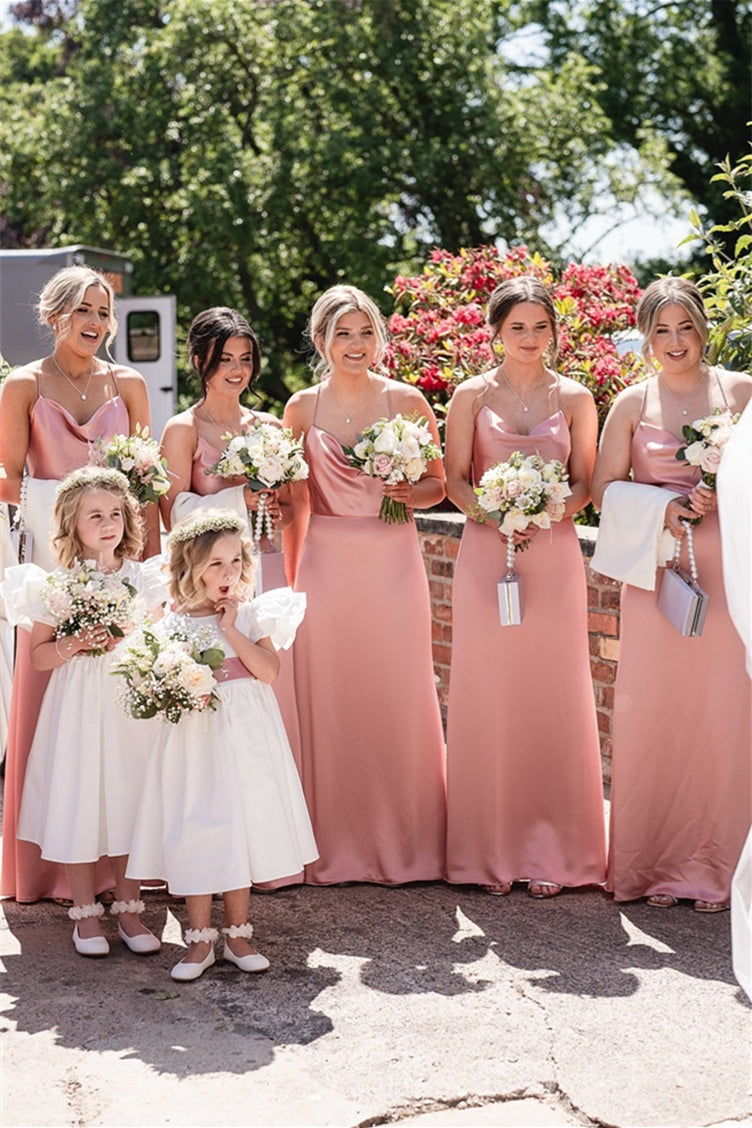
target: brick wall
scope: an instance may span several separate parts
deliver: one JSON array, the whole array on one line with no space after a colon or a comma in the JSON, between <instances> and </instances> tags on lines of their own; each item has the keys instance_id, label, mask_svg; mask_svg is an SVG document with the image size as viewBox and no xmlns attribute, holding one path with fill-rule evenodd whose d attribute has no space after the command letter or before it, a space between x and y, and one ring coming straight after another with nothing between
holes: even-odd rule
<instances>
[{"instance_id":1,"label":"brick wall","mask_svg":"<svg viewBox=\"0 0 752 1128\"><path fill-rule=\"evenodd\" d=\"M611 776L612 728L614 687L619 649L619 606L620 584L596 573L590 567L596 533L594 529L577 527L585 564L588 590L589 632L591 666L602 755L604 780L609 783ZM432 611L433 655L442 712L446 714L452 637L451 614L452 579L465 519L457 513L416 514L416 521L429 582Z\"/></svg>"}]
</instances>

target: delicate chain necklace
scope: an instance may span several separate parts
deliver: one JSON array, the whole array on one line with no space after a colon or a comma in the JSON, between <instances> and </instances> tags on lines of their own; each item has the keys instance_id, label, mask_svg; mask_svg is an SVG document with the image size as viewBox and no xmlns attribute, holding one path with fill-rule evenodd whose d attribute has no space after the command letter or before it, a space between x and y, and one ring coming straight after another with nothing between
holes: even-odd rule
<instances>
[{"instance_id":1,"label":"delicate chain necklace","mask_svg":"<svg viewBox=\"0 0 752 1128\"><path fill-rule=\"evenodd\" d=\"M95 362L92 358L92 363L84 391L82 392L73 380L62 368L56 358L54 350L50 357L58 371L74 389L82 401L86 401L88 392L94 372Z\"/></svg>"},{"instance_id":2,"label":"delicate chain necklace","mask_svg":"<svg viewBox=\"0 0 752 1128\"><path fill-rule=\"evenodd\" d=\"M206 403L205 402L201 404L201 408L208 420L215 428L219 434L220 438L224 440L225 435L229 429L225 428L224 430L220 427L206 407ZM243 433L243 419L241 415L239 423L233 425L236 429L232 431L233 436Z\"/></svg>"},{"instance_id":3,"label":"delicate chain necklace","mask_svg":"<svg viewBox=\"0 0 752 1128\"><path fill-rule=\"evenodd\" d=\"M672 390L664 377L662 381L659 374L658 379L670 396L678 405L684 418L689 415L689 407L682 407L682 400ZM706 371L705 367L701 367L699 376L696 385L689 395L684 397L684 402L690 404L697 393L703 380Z\"/></svg>"},{"instance_id":4,"label":"delicate chain necklace","mask_svg":"<svg viewBox=\"0 0 752 1128\"><path fill-rule=\"evenodd\" d=\"M499 371L504 380L511 391L522 407L525 413L529 412L530 405L543 381L544 377L540 376L531 392L527 402L523 400L521 396L516 391L503 368L500 366Z\"/></svg>"},{"instance_id":5,"label":"delicate chain necklace","mask_svg":"<svg viewBox=\"0 0 752 1128\"><path fill-rule=\"evenodd\" d=\"M330 387L330 394L338 410L342 412L344 418L347 424L351 424L353 415L355 416L369 394L371 387L371 378L369 373L368 378L368 385L362 397L357 402L354 407L348 410L344 409Z\"/></svg>"}]
</instances>

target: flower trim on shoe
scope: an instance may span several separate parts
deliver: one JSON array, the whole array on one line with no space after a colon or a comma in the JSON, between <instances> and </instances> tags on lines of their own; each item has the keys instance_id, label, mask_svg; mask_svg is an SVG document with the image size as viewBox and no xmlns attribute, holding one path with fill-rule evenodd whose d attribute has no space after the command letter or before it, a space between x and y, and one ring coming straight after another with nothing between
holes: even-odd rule
<instances>
[{"instance_id":1,"label":"flower trim on shoe","mask_svg":"<svg viewBox=\"0 0 752 1128\"><path fill-rule=\"evenodd\" d=\"M240 925L232 925L227 927L223 927L221 931L227 937L232 939L241 938L251 939L254 931L253 926L249 923L245 923Z\"/></svg>"},{"instance_id":2,"label":"flower trim on shoe","mask_svg":"<svg viewBox=\"0 0 752 1128\"><path fill-rule=\"evenodd\" d=\"M95 902L81 906L74 905L68 909L68 917L76 922L91 917L102 917L104 914L104 906L100 903Z\"/></svg>"},{"instance_id":3,"label":"flower trim on shoe","mask_svg":"<svg viewBox=\"0 0 752 1128\"><path fill-rule=\"evenodd\" d=\"M218 939L219 934L217 929L212 927L205 927L201 929L195 929L189 928L184 931L184 939L189 944L199 943L203 942L212 943Z\"/></svg>"},{"instance_id":4,"label":"flower trim on shoe","mask_svg":"<svg viewBox=\"0 0 752 1128\"><path fill-rule=\"evenodd\" d=\"M110 915L114 916L124 913L131 913L139 915L143 914L145 910L145 904L143 900L137 899L126 901L113 901L109 909Z\"/></svg>"}]
</instances>

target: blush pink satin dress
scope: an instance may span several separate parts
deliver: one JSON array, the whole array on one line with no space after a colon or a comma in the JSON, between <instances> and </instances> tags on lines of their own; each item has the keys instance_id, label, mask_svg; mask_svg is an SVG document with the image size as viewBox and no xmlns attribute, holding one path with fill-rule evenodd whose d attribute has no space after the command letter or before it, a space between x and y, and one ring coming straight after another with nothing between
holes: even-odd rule
<instances>
[{"instance_id":1,"label":"blush pink satin dress","mask_svg":"<svg viewBox=\"0 0 752 1128\"><path fill-rule=\"evenodd\" d=\"M654 593L624 584L621 603L621 650L615 692L613 761L608 887L619 902L656 894L718 902L730 898L730 882L752 818L752 693L746 673L744 647L729 617L724 591L718 514L707 515L693 532L699 584L711 596L701 637L683 637L656 606L664 569L659 569ZM670 432L641 420L633 435L631 452L634 481L687 492L699 481L699 471L674 458L681 442ZM686 547L681 564L689 568Z\"/></svg>"},{"instance_id":2,"label":"blush pink satin dress","mask_svg":"<svg viewBox=\"0 0 752 1128\"><path fill-rule=\"evenodd\" d=\"M298 771L300 771L300 741L291 650L279 651L280 665L279 675L273 686ZM231 486L245 484L245 478L226 478L209 472L221 456L222 450L214 448L203 436L198 436L192 464L191 483L191 492L208 497ZM262 552L261 563L261 578L264 591L286 586L283 552Z\"/></svg>"},{"instance_id":3,"label":"blush pink satin dress","mask_svg":"<svg viewBox=\"0 0 752 1128\"><path fill-rule=\"evenodd\" d=\"M515 554L515 567L523 582L524 617L520 626L500 626L496 583L506 572L506 543L493 527L466 521L455 572L453 592L453 639L447 726L448 880L459 883L495 884L530 878L574 886L605 881L605 830L600 753L589 659L586 582L575 525L569 518L538 534L529 548ZM485 403L476 418L472 465L473 481L517 450L569 462L570 432L561 409L538 425L530 435L514 434Z\"/></svg>"},{"instance_id":4,"label":"blush pink satin dress","mask_svg":"<svg viewBox=\"0 0 752 1128\"><path fill-rule=\"evenodd\" d=\"M34 843L17 840L16 832L26 766L35 731L37 718L50 674L32 669L29 650L30 633L19 628L10 711L5 778L1 894L27 903L44 898L70 898L70 893L62 864L42 860L39 847ZM100 406L82 426L57 402L40 395L31 409L27 469L30 477L45 480L60 480L73 470L88 463L90 442L129 432L129 415L124 401L117 395ZM113 880L109 863L100 863L97 878L98 889L112 888Z\"/></svg>"},{"instance_id":5,"label":"blush pink satin dress","mask_svg":"<svg viewBox=\"0 0 752 1128\"><path fill-rule=\"evenodd\" d=\"M303 784L321 859L306 868L306 881L314 885L356 881L390 884L442 878L444 870L445 824L444 742L432 661L430 604L427 579L414 523L390 526L377 518L383 494L381 485L350 466L337 438L313 425L306 438L311 514L295 587L307 595L307 612L293 647L302 748Z\"/></svg>"}]
</instances>

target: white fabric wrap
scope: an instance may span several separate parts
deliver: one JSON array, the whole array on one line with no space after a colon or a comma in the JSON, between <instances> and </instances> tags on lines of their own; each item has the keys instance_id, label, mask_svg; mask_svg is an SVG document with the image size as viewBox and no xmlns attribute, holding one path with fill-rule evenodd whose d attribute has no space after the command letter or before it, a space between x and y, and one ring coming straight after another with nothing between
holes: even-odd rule
<instances>
[{"instance_id":1,"label":"white fabric wrap","mask_svg":"<svg viewBox=\"0 0 752 1128\"><path fill-rule=\"evenodd\" d=\"M306 597L304 593L293 592L289 586L270 590L255 598L249 605L249 629L255 640L268 636L277 650L286 650L292 645L298 628L303 619L306 608Z\"/></svg>"},{"instance_id":2,"label":"white fabric wrap","mask_svg":"<svg viewBox=\"0 0 752 1128\"><path fill-rule=\"evenodd\" d=\"M24 528L32 535L32 561L48 571L52 571L58 565L50 543L53 513L57 489L59 482L54 479L42 479L28 478L24 487L25 499L22 516Z\"/></svg>"},{"instance_id":3,"label":"white fabric wrap","mask_svg":"<svg viewBox=\"0 0 752 1128\"><path fill-rule=\"evenodd\" d=\"M232 486L209 495L201 495L187 491L182 491L176 496L171 512L170 523L173 528L179 521L192 513L199 508L218 508L230 511L247 520L248 515L244 499L244 485Z\"/></svg>"},{"instance_id":4,"label":"white fabric wrap","mask_svg":"<svg viewBox=\"0 0 752 1128\"><path fill-rule=\"evenodd\" d=\"M721 536L724 584L730 616L745 646L747 670L752 678L752 401L750 401L724 449L717 477L717 490Z\"/></svg>"},{"instance_id":5,"label":"white fabric wrap","mask_svg":"<svg viewBox=\"0 0 752 1128\"><path fill-rule=\"evenodd\" d=\"M672 499L682 496L679 492L646 484L615 480L605 491L595 550L591 565L594 570L609 577L649 591L655 590L657 569L673 557L675 541L664 525L666 507Z\"/></svg>"},{"instance_id":6,"label":"white fabric wrap","mask_svg":"<svg viewBox=\"0 0 752 1128\"><path fill-rule=\"evenodd\" d=\"M36 564L24 564L10 567L6 570L5 578L0 586L0 594L2 598L8 623L12 626L20 626L30 630L34 621L44 622L54 627L54 620L46 609L42 597L42 591L45 585L48 573Z\"/></svg>"},{"instance_id":7,"label":"white fabric wrap","mask_svg":"<svg viewBox=\"0 0 752 1128\"><path fill-rule=\"evenodd\" d=\"M161 554L150 558L141 565L140 574L140 590L146 608L151 611L168 602L170 598L165 563L165 559Z\"/></svg>"}]
</instances>

